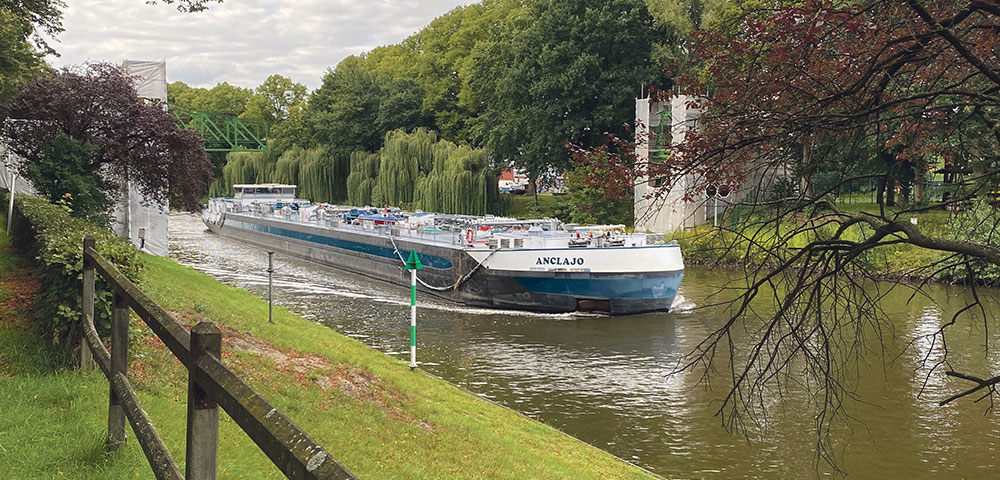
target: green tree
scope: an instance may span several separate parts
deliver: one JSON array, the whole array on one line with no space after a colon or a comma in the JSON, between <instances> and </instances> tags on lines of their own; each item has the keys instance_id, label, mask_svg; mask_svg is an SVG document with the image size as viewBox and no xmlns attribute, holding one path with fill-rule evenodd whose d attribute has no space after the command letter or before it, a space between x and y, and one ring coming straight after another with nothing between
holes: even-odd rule
<instances>
[{"instance_id":1,"label":"green tree","mask_svg":"<svg viewBox=\"0 0 1000 480\"><path fill-rule=\"evenodd\" d=\"M623 132L623 127L634 115L634 92L659 76L651 59L652 44L659 33L647 8L641 0L584 1L548 0L536 2L531 11L534 20L522 32L497 32L496 37L477 48L476 63L470 74L468 102L483 109L472 129L478 141L488 146L497 157L524 169L531 178L537 178L550 169L567 170L571 162L562 145L567 141L580 145L596 145L606 132Z\"/></svg>"},{"instance_id":2,"label":"green tree","mask_svg":"<svg viewBox=\"0 0 1000 480\"><path fill-rule=\"evenodd\" d=\"M86 169L92 155L96 153L97 147L87 142L77 140L65 134L60 134L53 139L40 145L38 161L27 164L23 172L25 177L40 194L53 202L61 202L71 206L71 215L99 224L107 224L111 203L104 193L105 187L100 177L91 174Z\"/></svg>"},{"instance_id":3,"label":"green tree","mask_svg":"<svg viewBox=\"0 0 1000 480\"><path fill-rule=\"evenodd\" d=\"M381 159L377 183L382 201L387 204L398 206L408 206L413 200L415 185L419 175L428 173L433 167L433 148L438 139L435 133L424 129L418 129L409 134L401 130L389 132L385 139L385 145L380 152Z\"/></svg>"},{"instance_id":4,"label":"green tree","mask_svg":"<svg viewBox=\"0 0 1000 480\"><path fill-rule=\"evenodd\" d=\"M376 184L380 162L379 154L361 151L351 152L350 159L350 171L347 181L347 197L349 205L362 206L374 205L372 194Z\"/></svg>"},{"instance_id":5,"label":"green tree","mask_svg":"<svg viewBox=\"0 0 1000 480\"><path fill-rule=\"evenodd\" d=\"M317 142L344 152L359 150L375 151L382 147L386 134L397 129L411 129L429 125L421 112L423 91L414 80L396 77L387 73L376 73L364 58L351 56L345 59L333 71L326 74L322 86L315 91L307 108L303 122Z\"/></svg>"},{"instance_id":6,"label":"green tree","mask_svg":"<svg viewBox=\"0 0 1000 480\"><path fill-rule=\"evenodd\" d=\"M272 74L262 84L255 89L254 93L247 101L245 111L239 116L263 121L271 126L285 120L290 114L293 107L304 105L308 98L308 91L305 85L294 82L290 79L281 75Z\"/></svg>"},{"instance_id":7,"label":"green tree","mask_svg":"<svg viewBox=\"0 0 1000 480\"><path fill-rule=\"evenodd\" d=\"M251 89L233 86L225 82L221 83L210 89L191 87L178 80L167 85L168 101L180 110L187 114L200 112L236 116L240 116L246 111L247 103L254 93Z\"/></svg>"},{"instance_id":8,"label":"green tree","mask_svg":"<svg viewBox=\"0 0 1000 480\"><path fill-rule=\"evenodd\" d=\"M624 224L630 226L634 224L634 204L631 196L625 196L617 198L608 198L605 191L587 183L594 178L590 165L583 164L565 173L565 194L559 198L556 210L556 215L563 220L584 224Z\"/></svg>"},{"instance_id":9,"label":"green tree","mask_svg":"<svg viewBox=\"0 0 1000 480\"><path fill-rule=\"evenodd\" d=\"M41 73L44 68L43 55L33 47L28 40L33 30L31 23L19 18L7 8L0 7L0 51L4 52L0 60L0 101L5 100L15 93L18 87L29 79Z\"/></svg>"}]
</instances>

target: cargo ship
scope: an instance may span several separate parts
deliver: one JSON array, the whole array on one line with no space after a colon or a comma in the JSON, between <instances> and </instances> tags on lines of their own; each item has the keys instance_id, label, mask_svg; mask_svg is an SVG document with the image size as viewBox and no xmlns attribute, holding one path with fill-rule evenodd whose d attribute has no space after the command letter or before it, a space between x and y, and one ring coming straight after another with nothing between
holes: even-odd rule
<instances>
[{"instance_id":1,"label":"cargo ship","mask_svg":"<svg viewBox=\"0 0 1000 480\"><path fill-rule=\"evenodd\" d=\"M296 185L270 184L234 185L235 197L212 198L203 213L203 221L212 232L274 251L394 284L409 285L410 278L404 268L409 252L416 251L423 266L418 275L418 290L468 306L556 313L590 311L620 315L669 310L683 278L684 268L681 252L675 242L665 243L662 235L627 233L623 225L567 225L554 219L531 220L500 217L408 212L393 208L362 208L313 203L295 198Z\"/></svg>"}]
</instances>

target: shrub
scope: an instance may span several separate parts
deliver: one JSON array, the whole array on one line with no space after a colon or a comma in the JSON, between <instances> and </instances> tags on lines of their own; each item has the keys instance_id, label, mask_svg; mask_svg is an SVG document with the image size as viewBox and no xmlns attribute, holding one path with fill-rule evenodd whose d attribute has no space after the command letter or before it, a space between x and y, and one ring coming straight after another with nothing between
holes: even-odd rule
<instances>
[{"instance_id":1,"label":"shrub","mask_svg":"<svg viewBox=\"0 0 1000 480\"><path fill-rule=\"evenodd\" d=\"M87 235L94 236L98 251L133 283L138 280L142 266L138 252L128 241L81 219L70 217L65 206L52 204L40 197L17 195L11 235L12 243L37 260L37 276L40 282L40 288L34 300L35 327L41 335L71 351L79 345L82 302L83 238ZM98 274L95 289L95 325L101 335L109 332L113 297L111 291Z\"/></svg>"}]
</instances>

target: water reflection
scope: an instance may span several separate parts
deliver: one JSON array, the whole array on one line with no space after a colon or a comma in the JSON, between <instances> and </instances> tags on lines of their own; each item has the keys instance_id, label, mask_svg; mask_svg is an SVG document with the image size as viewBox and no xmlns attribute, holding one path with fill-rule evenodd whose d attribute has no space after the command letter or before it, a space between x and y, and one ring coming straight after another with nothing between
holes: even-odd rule
<instances>
[{"instance_id":1,"label":"water reflection","mask_svg":"<svg viewBox=\"0 0 1000 480\"><path fill-rule=\"evenodd\" d=\"M611 318L592 314L535 314L468 308L422 296L418 332L420 360L424 369L658 473L678 478L799 478L816 476L814 421L809 395L793 389L764 399L773 407L767 429L749 443L720 429L721 419L714 416L724 385L706 389L697 373L670 375L678 359L726 319L719 311L693 309L697 303L711 303L720 283L732 279L733 273L693 269L688 269L674 313ZM892 292L887 300L897 336L888 339L886 363L874 348L857 368L861 380L856 387L862 401L849 404L849 413L864 421L835 431L846 469L856 478L907 477L917 478L976 477L993 467L1000 436L983 407L968 401L938 408L935 401L957 389L956 382L935 374L918 397L926 372L920 361L926 356L933 363L944 352L927 340L964 297L952 290L933 287L932 299L918 298L908 303L905 292ZM276 254L275 302L390 355L408 356L408 290ZM267 256L261 249L206 233L198 217L171 215L171 257L224 281L265 297ZM977 328L966 323L948 338L953 358L972 371L985 372L1000 370L1000 354L982 349L982 321ZM912 338L924 338L908 346Z\"/></svg>"}]
</instances>

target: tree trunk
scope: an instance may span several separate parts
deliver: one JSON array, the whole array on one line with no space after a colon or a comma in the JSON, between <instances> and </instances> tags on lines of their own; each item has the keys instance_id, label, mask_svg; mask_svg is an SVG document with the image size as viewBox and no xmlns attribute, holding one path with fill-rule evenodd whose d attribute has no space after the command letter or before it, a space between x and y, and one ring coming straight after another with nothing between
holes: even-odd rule
<instances>
[{"instance_id":1,"label":"tree trunk","mask_svg":"<svg viewBox=\"0 0 1000 480\"><path fill-rule=\"evenodd\" d=\"M538 203L537 180L537 176L532 176L528 178L528 182L526 186L526 190L525 194L534 196L534 202L537 207Z\"/></svg>"},{"instance_id":2,"label":"tree trunk","mask_svg":"<svg viewBox=\"0 0 1000 480\"><path fill-rule=\"evenodd\" d=\"M802 148L802 161L800 167L800 185L802 196L810 199L814 197L814 187L811 178L814 168L811 157L812 151L812 140L807 137L803 139Z\"/></svg>"},{"instance_id":3,"label":"tree trunk","mask_svg":"<svg viewBox=\"0 0 1000 480\"><path fill-rule=\"evenodd\" d=\"M917 204L923 204L925 200L926 165L926 161L922 158L915 161L914 170L914 202Z\"/></svg>"}]
</instances>

